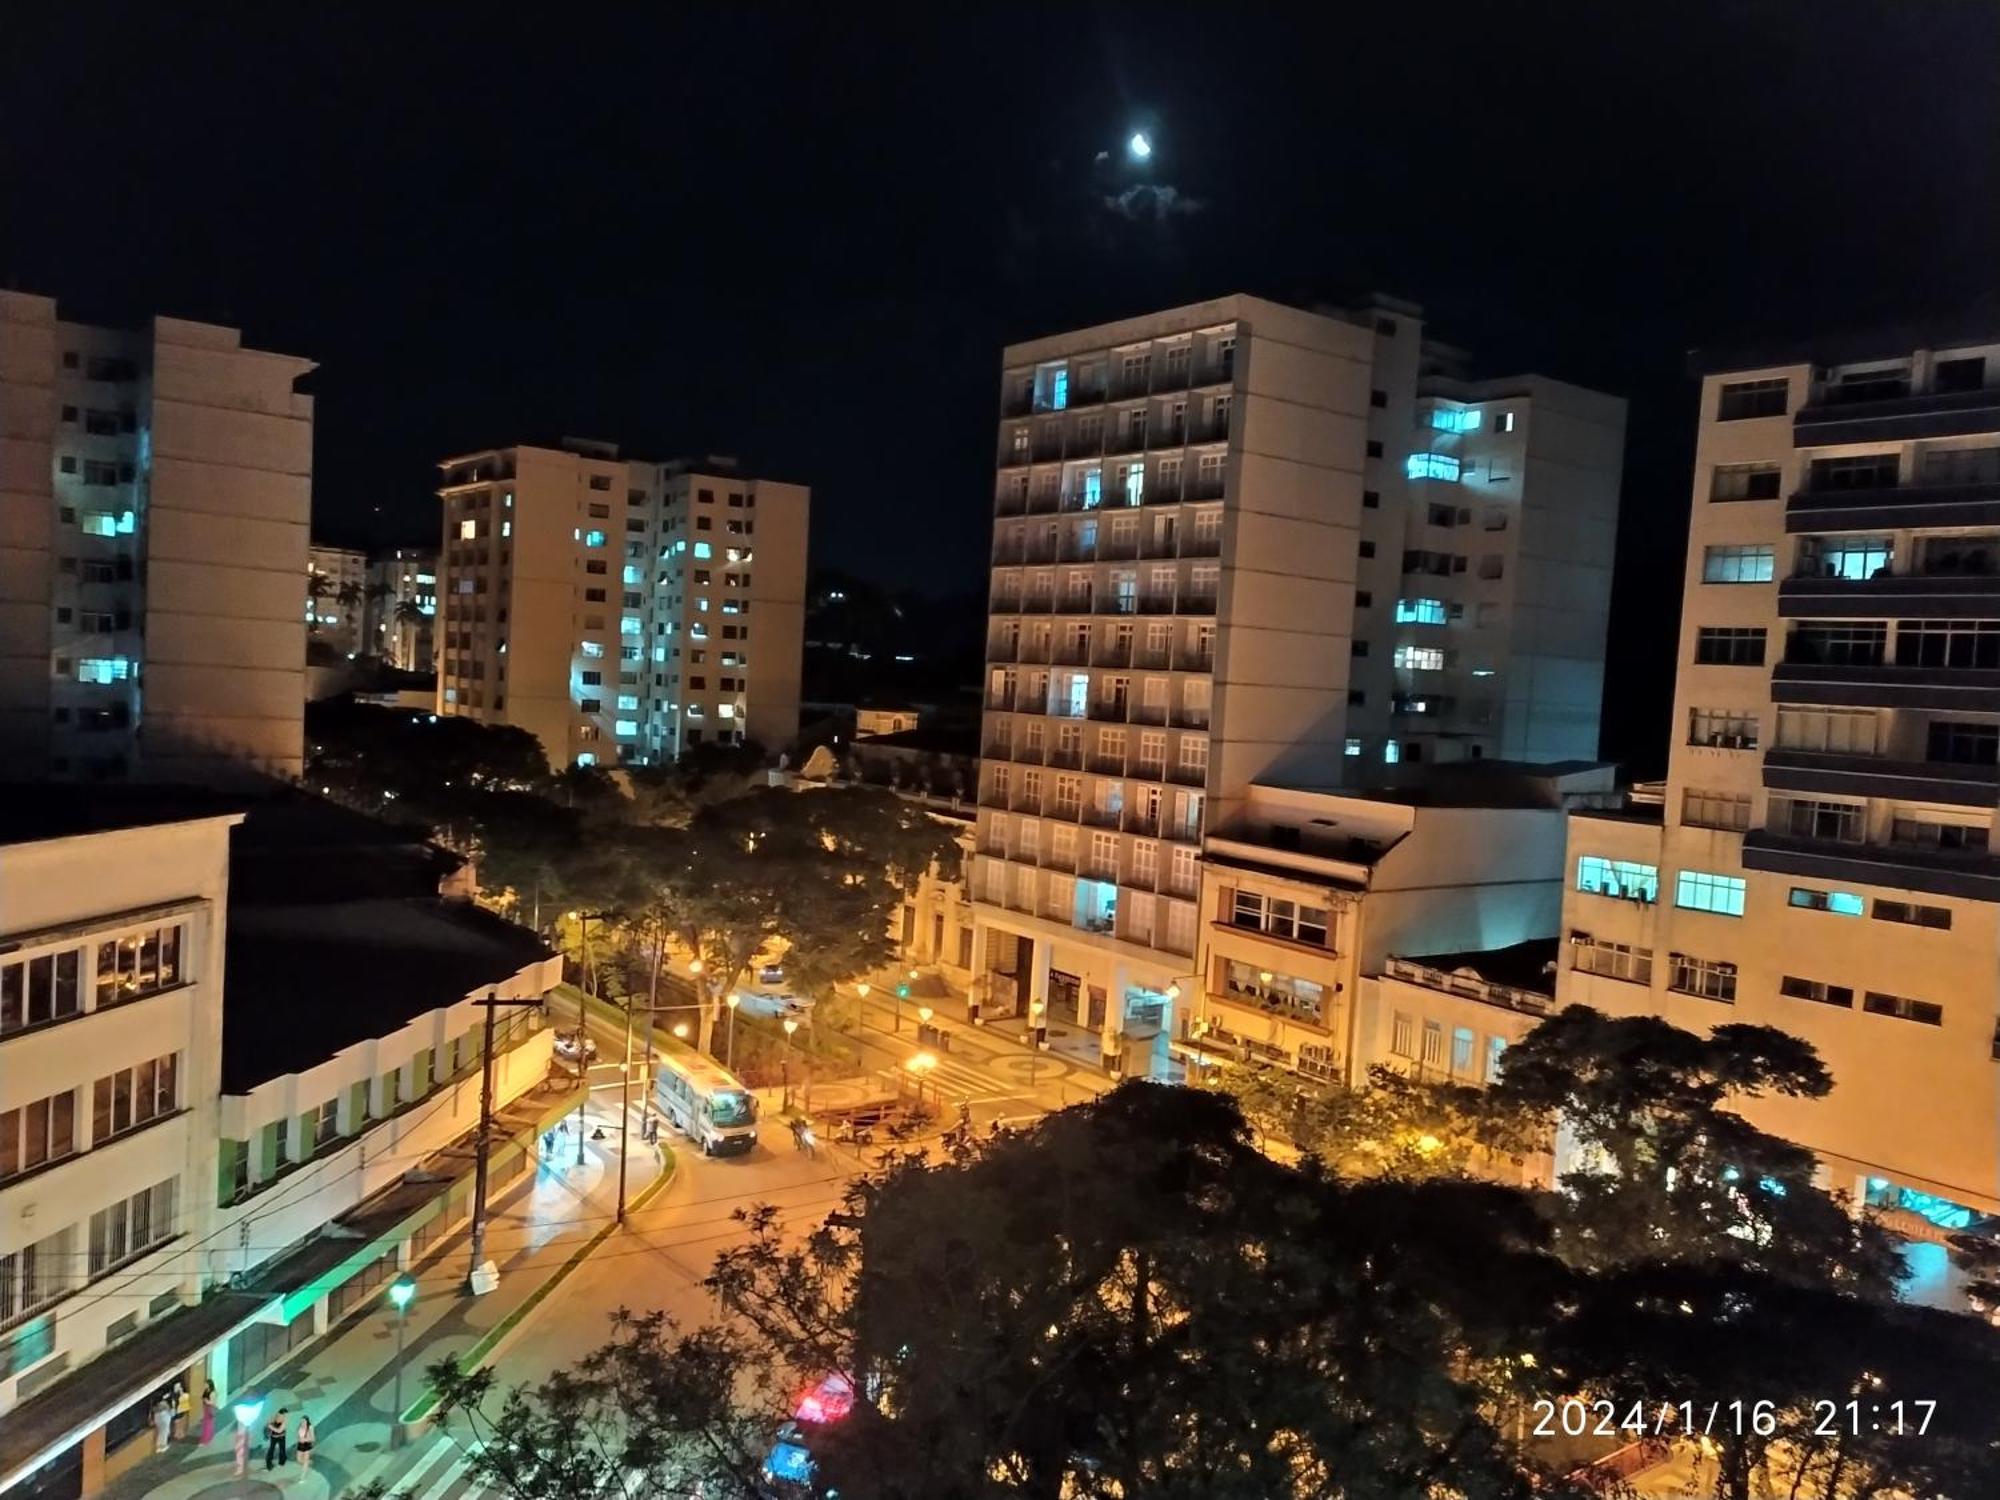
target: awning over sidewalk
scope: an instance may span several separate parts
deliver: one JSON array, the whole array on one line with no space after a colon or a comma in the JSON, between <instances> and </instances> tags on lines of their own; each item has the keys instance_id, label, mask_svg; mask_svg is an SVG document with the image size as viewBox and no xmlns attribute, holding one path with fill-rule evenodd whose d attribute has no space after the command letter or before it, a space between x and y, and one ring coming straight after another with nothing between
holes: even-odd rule
<instances>
[{"instance_id":1,"label":"awning over sidewalk","mask_svg":"<svg viewBox=\"0 0 2000 1500\"><path fill-rule=\"evenodd\" d=\"M212 1348L257 1321L287 1324L442 1211L451 1190L475 1171L475 1132L468 1132L287 1255L264 1266L241 1287L213 1291L199 1303L160 1317L10 1410L0 1425L0 1492L5 1490L97 1429L133 1401L169 1382ZM545 1125L576 1107L578 1089L559 1093L530 1092L494 1116L502 1141L532 1142ZM60 1318L61 1303L50 1314Z\"/></svg>"}]
</instances>

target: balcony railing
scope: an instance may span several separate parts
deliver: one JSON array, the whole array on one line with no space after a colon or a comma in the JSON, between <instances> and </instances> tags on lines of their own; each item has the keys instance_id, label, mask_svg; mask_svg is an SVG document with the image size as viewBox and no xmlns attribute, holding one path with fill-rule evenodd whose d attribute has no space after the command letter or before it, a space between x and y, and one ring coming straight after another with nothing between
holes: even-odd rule
<instances>
[{"instance_id":1,"label":"balcony railing","mask_svg":"<svg viewBox=\"0 0 2000 1500\"><path fill-rule=\"evenodd\" d=\"M1212 648L1206 650L1190 647L1176 651L1174 670L1206 673L1213 670L1214 656Z\"/></svg>"},{"instance_id":2,"label":"balcony railing","mask_svg":"<svg viewBox=\"0 0 2000 1500\"><path fill-rule=\"evenodd\" d=\"M1111 399L1115 401L1131 400L1151 394L1150 373L1133 376L1118 375L1113 377L1110 383Z\"/></svg>"},{"instance_id":3,"label":"balcony railing","mask_svg":"<svg viewBox=\"0 0 2000 1500\"><path fill-rule=\"evenodd\" d=\"M1078 873L1085 878L1106 881L1117 881L1116 860L1103 860L1086 856Z\"/></svg>"},{"instance_id":4,"label":"balcony railing","mask_svg":"<svg viewBox=\"0 0 2000 1500\"><path fill-rule=\"evenodd\" d=\"M1142 551L1137 537L1100 537L1095 548L1095 558L1099 561L1118 561L1135 559Z\"/></svg>"},{"instance_id":5,"label":"balcony railing","mask_svg":"<svg viewBox=\"0 0 2000 1500\"><path fill-rule=\"evenodd\" d=\"M1217 594L1209 592L1183 594L1178 602L1178 612L1187 615L1212 615L1216 612Z\"/></svg>"},{"instance_id":6,"label":"balcony railing","mask_svg":"<svg viewBox=\"0 0 2000 1500\"><path fill-rule=\"evenodd\" d=\"M1077 666L1088 664L1090 653L1088 642L1062 641L1054 647L1052 659L1055 664Z\"/></svg>"},{"instance_id":7,"label":"balcony railing","mask_svg":"<svg viewBox=\"0 0 2000 1500\"><path fill-rule=\"evenodd\" d=\"M1009 790L1004 787L989 785L980 791L978 802L981 807L1003 810L1009 809L1011 799Z\"/></svg>"},{"instance_id":8,"label":"balcony railing","mask_svg":"<svg viewBox=\"0 0 2000 1500\"><path fill-rule=\"evenodd\" d=\"M1116 829L1120 826L1122 815L1121 808L1089 804L1082 809L1081 820L1087 826L1106 829Z\"/></svg>"},{"instance_id":9,"label":"balcony railing","mask_svg":"<svg viewBox=\"0 0 2000 1500\"><path fill-rule=\"evenodd\" d=\"M1093 753L1088 757L1087 764L1089 770L1094 774L1116 776L1124 776L1126 763L1123 754Z\"/></svg>"},{"instance_id":10,"label":"balcony railing","mask_svg":"<svg viewBox=\"0 0 2000 1500\"><path fill-rule=\"evenodd\" d=\"M1091 652L1091 665L1108 667L1125 667L1130 665L1133 654L1132 643L1128 640L1114 641L1096 643Z\"/></svg>"},{"instance_id":11,"label":"balcony railing","mask_svg":"<svg viewBox=\"0 0 2000 1500\"><path fill-rule=\"evenodd\" d=\"M1183 704L1174 708L1171 714L1171 722L1174 728L1204 730L1209 727L1210 717L1210 707Z\"/></svg>"},{"instance_id":12,"label":"balcony railing","mask_svg":"<svg viewBox=\"0 0 2000 1500\"><path fill-rule=\"evenodd\" d=\"M1051 564L1057 560L1060 548L1056 542L1045 538L1038 538L1026 542L1021 549L1022 561L1027 564L1042 565Z\"/></svg>"},{"instance_id":13,"label":"balcony railing","mask_svg":"<svg viewBox=\"0 0 2000 1500\"><path fill-rule=\"evenodd\" d=\"M1167 717L1167 708L1161 704L1150 704L1141 702L1134 705L1131 710L1127 722L1142 725L1165 725Z\"/></svg>"},{"instance_id":14,"label":"balcony railing","mask_svg":"<svg viewBox=\"0 0 2000 1500\"><path fill-rule=\"evenodd\" d=\"M992 552L992 563L996 566L1020 565L1026 558L1026 544L1020 537L996 539Z\"/></svg>"},{"instance_id":15,"label":"balcony railing","mask_svg":"<svg viewBox=\"0 0 2000 1500\"><path fill-rule=\"evenodd\" d=\"M1040 864L1042 868L1066 872L1074 872L1076 865L1076 857L1074 849L1060 850L1052 847L1041 855Z\"/></svg>"},{"instance_id":16,"label":"balcony railing","mask_svg":"<svg viewBox=\"0 0 2000 1500\"><path fill-rule=\"evenodd\" d=\"M1026 507L1026 513L1032 515L1056 513L1060 509L1061 498L1058 492L1050 491L1037 491L1029 495Z\"/></svg>"},{"instance_id":17,"label":"balcony railing","mask_svg":"<svg viewBox=\"0 0 2000 1500\"><path fill-rule=\"evenodd\" d=\"M1461 974L1450 973L1402 958L1392 956L1387 959L1386 968L1389 975L1431 990L1457 995L1529 1014L1545 1015L1554 1008L1552 996Z\"/></svg>"},{"instance_id":18,"label":"balcony railing","mask_svg":"<svg viewBox=\"0 0 2000 1500\"><path fill-rule=\"evenodd\" d=\"M1019 516L1027 512L1028 497L1025 491L1008 487L1001 492L996 499L995 514L1002 517Z\"/></svg>"},{"instance_id":19,"label":"balcony railing","mask_svg":"<svg viewBox=\"0 0 2000 1500\"><path fill-rule=\"evenodd\" d=\"M1016 746L1011 757L1013 761L1020 764L1039 765L1044 761L1044 746L1039 743L1023 743Z\"/></svg>"},{"instance_id":20,"label":"balcony railing","mask_svg":"<svg viewBox=\"0 0 2000 1500\"><path fill-rule=\"evenodd\" d=\"M1088 717L1094 720L1123 723L1127 721L1129 700L1122 698L1093 700L1088 706Z\"/></svg>"},{"instance_id":21,"label":"balcony railing","mask_svg":"<svg viewBox=\"0 0 2000 1500\"><path fill-rule=\"evenodd\" d=\"M1178 556L1179 552L1176 534L1170 526L1163 535L1149 534L1141 540L1138 550L1140 556L1149 559L1170 559Z\"/></svg>"},{"instance_id":22,"label":"balcony railing","mask_svg":"<svg viewBox=\"0 0 2000 1500\"><path fill-rule=\"evenodd\" d=\"M985 741L982 746L982 754L984 758L996 760L1006 760L1012 758L1012 742L1006 738L998 738Z\"/></svg>"},{"instance_id":23,"label":"balcony railing","mask_svg":"<svg viewBox=\"0 0 2000 1500\"><path fill-rule=\"evenodd\" d=\"M1187 483L1184 498L1191 501L1202 501L1219 500L1224 498L1226 483L1221 476L1209 477L1198 476Z\"/></svg>"},{"instance_id":24,"label":"balcony railing","mask_svg":"<svg viewBox=\"0 0 2000 1500\"><path fill-rule=\"evenodd\" d=\"M1146 434L1143 428L1136 430L1128 428L1114 432L1106 446L1107 455L1115 456L1143 452L1146 446Z\"/></svg>"},{"instance_id":25,"label":"balcony railing","mask_svg":"<svg viewBox=\"0 0 2000 1500\"><path fill-rule=\"evenodd\" d=\"M1160 820L1158 814L1147 814L1134 807L1128 807L1124 815L1123 832L1149 837L1157 836L1160 828ZM1140 775L1158 779L1159 768L1155 765L1150 773L1142 766L1139 771Z\"/></svg>"},{"instance_id":26,"label":"balcony railing","mask_svg":"<svg viewBox=\"0 0 2000 1500\"><path fill-rule=\"evenodd\" d=\"M1171 659L1171 648L1154 648L1139 646L1134 649L1131 655L1130 664L1133 668L1164 670L1168 669Z\"/></svg>"},{"instance_id":27,"label":"balcony railing","mask_svg":"<svg viewBox=\"0 0 2000 1500\"><path fill-rule=\"evenodd\" d=\"M1140 595L1138 601L1138 613L1151 615L1170 614L1175 611L1175 599L1171 593L1146 592Z\"/></svg>"},{"instance_id":28,"label":"balcony railing","mask_svg":"<svg viewBox=\"0 0 2000 1500\"><path fill-rule=\"evenodd\" d=\"M1156 477L1146 488L1142 496L1142 503L1148 506L1155 506L1180 503L1184 498L1194 498L1188 492L1186 481L1163 480Z\"/></svg>"},{"instance_id":29,"label":"balcony railing","mask_svg":"<svg viewBox=\"0 0 2000 1500\"><path fill-rule=\"evenodd\" d=\"M1193 558L1219 557L1222 548L1221 534L1194 532L1183 538L1179 551L1179 556Z\"/></svg>"},{"instance_id":30,"label":"balcony railing","mask_svg":"<svg viewBox=\"0 0 2000 1500\"><path fill-rule=\"evenodd\" d=\"M1190 424L1190 443L1203 443L1227 441L1230 435L1230 421L1227 417L1220 419L1206 419Z\"/></svg>"},{"instance_id":31,"label":"balcony railing","mask_svg":"<svg viewBox=\"0 0 2000 1500\"><path fill-rule=\"evenodd\" d=\"M1193 766L1177 764L1168 769L1167 779L1175 784L1197 787L1205 785L1207 773L1207 765Z\"/></svg>"},{"instance_id":32,"label":"balcony railing","mask_svg":"<svg viewBox=\"0 0 2000 1500\"><path fill-rule=\"evenodd\" d=\"M988 642L985 660L990 663L1004 663L1016 660L1015 643L1012 639L999 639Z\"/></svg>"},{"instance_id":33,"label":"balcony railing","mask_svg":"<svg viewBox=\"0 0 2000 1500\"><path fill-rule=\"evenodd\" d=\"M1048 751L1047 763L1051 768L1074 770L1081 768L1082 754L1080 749L1059 746Z\"/></svg>"},{"instance_id":34,"label":"balcony railing","mask_svg":"<svg viewBox=\"0 0 2000 1500\"><path fill-rule=\"evenodd\" d=\"M1042 813L1043 796L1039 793L1016 790L1010 799L1009 807L1013 812Z\"/></svg>"}]
</instances>

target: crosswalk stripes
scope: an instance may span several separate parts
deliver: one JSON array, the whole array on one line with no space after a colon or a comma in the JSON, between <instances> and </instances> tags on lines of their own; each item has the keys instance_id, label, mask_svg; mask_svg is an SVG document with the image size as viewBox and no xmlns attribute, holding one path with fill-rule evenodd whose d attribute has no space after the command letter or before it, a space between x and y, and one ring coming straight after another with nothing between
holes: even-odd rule
<instances>
[{"instance_id":1,"label":"crosswalk stripes","mask_svg":"<svg viewBox=\"0 0 2000 1500\"><path fill-rule=\"evenodd\" d=\"M927 1080L942 1092L970 1103L977 1103L1020 1096L1020 1090L1010 1088L1001 1080L946 1055L939 1055L936 1065L926 1073Z\"/></svg>"}]
</instances>

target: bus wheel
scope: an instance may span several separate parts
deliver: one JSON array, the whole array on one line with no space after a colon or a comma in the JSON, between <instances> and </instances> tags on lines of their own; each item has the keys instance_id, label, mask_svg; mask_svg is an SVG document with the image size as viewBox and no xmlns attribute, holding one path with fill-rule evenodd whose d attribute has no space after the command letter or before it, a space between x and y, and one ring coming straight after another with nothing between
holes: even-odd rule
<instances>
[{"instance_id":1,"label":"bus wheel","mask_svg":"<svg viewBox=\"0 0 2000 1500\"><path fill-rule=\"evenodd\" d=\"M704 1139L701 1144L701 1149L704 1156L712 1157L714 1154L713 1142Z\"/></svg>"}]
</instances>

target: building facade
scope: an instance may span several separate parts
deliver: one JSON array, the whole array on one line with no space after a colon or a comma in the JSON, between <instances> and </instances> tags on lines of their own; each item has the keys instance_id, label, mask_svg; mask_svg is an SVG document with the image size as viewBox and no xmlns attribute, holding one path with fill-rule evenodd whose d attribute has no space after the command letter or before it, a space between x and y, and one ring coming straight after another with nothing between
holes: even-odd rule
<instances>
[{"instance_id":1,"label":"building facade","mask_svg":"<svg viewBox=\"0 0 2000 1500\"><path fill-rule=\"evenodd\" d=\"M40 790L10 797L9 840L0 850L0 1139L0 1491L40 1497L86 1497L151 1452L150 1408L175 1383L196 1394L211 1380L225 1401L427 1252L469 1213L472 1156L465 1139L478 1123L485 995L532 1002L498 1014L494 1100L511 1109L491 1181L495 1194L528 1166L540 1117L573 1102L563 1090L538 1105L530 1092L549 1077L552 1035L535 1006L560 979L560 961L532 935L440 890L455 889L456 861L340 810L288 801L217 815L179 791L80 806Z\"/></svg>"},{"instance_id":2,"label":"building facade","mask_svg":"<svg viewBox=\"0 0 2000 1500\"><path fill-rule=\"evenodd\" d=\"M439 563L438 712L522 727L539 736L553 766L668 763L695 745L755 742L775 752L798 733L809 491L801 486L741 475L730 461L651 463L621 458L613 445L571 442L560 448L514 447L460 457L443 464L444 537Z\"/></svg>"},{"instance_id":3,"label":"building facade","mask_svg":"<svg viewBox=\"0 0 2000 1500\"><path fill-rule=\"evenodd\" d=\"M237 330L167 317L132 331L62 321L52 299L0 291L0 774L210 781L245 769L295 778L302 770L305 632L297 595L307 571L313 402L294 388L311 361L244 347Z\"/></svg>"},{"instance_id":4,"label":"building facade","mask_svg":"<svg viewBox=\"0 0 2000 1500\"><path fill-rule=\"evenodd\" d=\"M1933 1235L2000 1211L2000 970L2000 861L1990 847L2000 787L2000 330L1843 342L1732 361L1703 378L1670 764L1662 805L1572 819L1560 996L1610 1012L1656 1014L1697 1031L1730 1022L1769 1024L1814 1044L1836 1081L1827 1100L1761 1098L1743 1106L1754 1123L1817 1151L1833 1186L1900 1217L1900 1227Z\"/></svg>"},{"instance_id":5,"label":"building facade","mask_svg":"<svg viewBox=\"0 0 2000 1500\"><path fill-rule=\"evenodd\" d=\"M1594 758L1624 403L1539 377L1467 382L1462 354L1423 340L1421 310L1380 298L1351 314L1321 315L1236 296L1009 347L1004 357L974 894L979 914L974 999L994 1015L1023 1011L1034 999L1099 1031L1107 1060L1123 1062L1129 1036L1172 1036L1174 995L1196 960L1202 832L1235 813L1253 780L1364 784L1384 767L1491 757Z\"/></svg>"},{"instance_id":6,"label":"building facade","mask_svg":"<svg viewBox=\"0 0 2000 1500\"><path fill-rule=\"evenodd\" d=\"M368 650L401 671L424 673L434 671L434 628L437 609L437 552L432 549L399 548L369 561L366 574L364 634Z\"/></svg>"},{"instance_id":7,"label":"building facade","mask_svg":"<svg viewBox=\"0 0 2000 1500\"><path fill-rule=\"evenodd\" d=\"M306 617L309 637L343 656L359 655L366 642L364 623L367 608L368 560L364 551L313 544L309 549L307 580Z\"/></svg>"}]
</instances>

